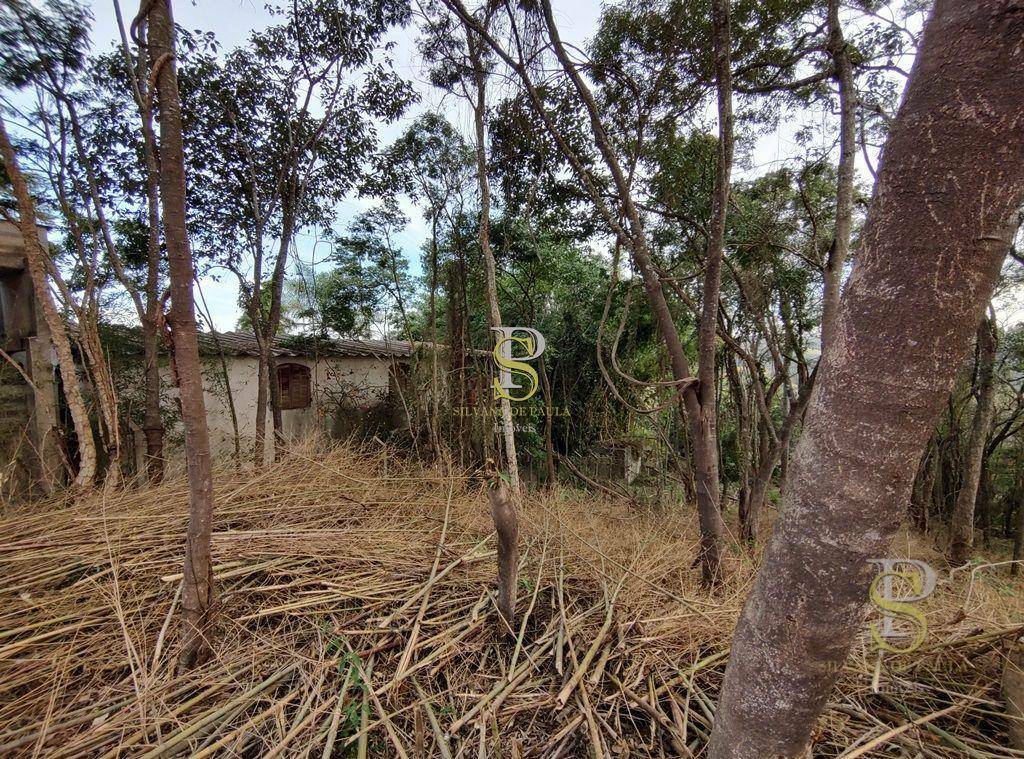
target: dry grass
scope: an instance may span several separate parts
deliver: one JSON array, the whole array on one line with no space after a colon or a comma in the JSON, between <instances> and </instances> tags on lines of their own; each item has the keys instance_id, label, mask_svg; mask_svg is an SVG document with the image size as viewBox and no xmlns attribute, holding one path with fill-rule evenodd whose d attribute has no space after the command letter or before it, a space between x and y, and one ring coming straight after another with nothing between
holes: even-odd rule
<instances>
[{"instance_id":1,"label":"dry grass","mask_svg":"<svg viewBox=\"0 0 1024 759\"><path fill-rule=\"evenodd\" d=\"M214 555L222 605L213 661L190 673L175 673L176 617L187 495L183 480L84 500L21 507L0 523L0 756L442 756L669 756L701 753L711 726L732 627L752 576L753 561L736 547L729 555L727 584L712 597L697 588L692 563L696 547L692 514L643 514L572 491L539 497L522 512L523 551L517 612L525 624L501 641L493 598L493 543L482 487L461 474L421 469L387 454L303 448L261 473L223 470L218 476ZM880 670L870 644L858 645L818 727L815 754L825 756L923 757L1011 756L1004 743L998 680L1006 642L1022 621L1018 585L1007 585L1003 568L977 572L966 608L969 579L964 572L941 586L927 606L931 627L925 649L911 656L886 658ZM929 560L929 547L904 537L900 549Z\"/></svg>"}]
</instances>

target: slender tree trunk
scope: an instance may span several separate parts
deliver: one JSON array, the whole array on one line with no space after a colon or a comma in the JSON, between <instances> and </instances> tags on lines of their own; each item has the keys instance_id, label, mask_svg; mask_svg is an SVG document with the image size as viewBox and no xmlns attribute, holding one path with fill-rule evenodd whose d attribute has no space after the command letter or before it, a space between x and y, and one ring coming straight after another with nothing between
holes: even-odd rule
<instances>
[{"instance_id":1,"label":"slender tree trunk","mask_svg":"<svg viewBox=\"0 0 1024 759\"><path fill-rule=\"evenodd\" d=\"M146 137L147 199L149 228L147 238L147 277L145 289L146 303L146 315L142 322L145 369L145 406L143 427L146 438L146 458L148 475L151 482L157 483L162 480L164 467L163 452L164 428L161 410L161 385L158 357L160 311L159 292L159 274L160 256L159 233L160 226L159 207L159 172L155 154L156 146L151 142L152 132L152 114L144 114Z\"/></svg>"},{"instance_id":2,"label":"slender tree trunk","mask_svg":"<svg viewBox=\"0 0 1024 759\"><path fill-rule=\"evenodd\" d=\"M139 114L143 133L143 154L146 179L147 223L147 271L145 287L144 313L140 313L143 340L145 393L143 431L146 439L146 470L151 484L162 481L164 467L163 452L164 427L161 411L161 383L158 360L161 316L159 294L160 239L159 172L151 103L149 59L141 48L132 72L133 62L119 2L115 0L114 8L118 26L121 35L123 56L130 73L133 94Z\"/></svg>"},{"instance_id":3,"label":"slender tree trunk","mask_svg":"<svg viewBox=\"0 0 1024 759\"><path fill-rule=\"evenodd\" d=\"M961 488L957 495L950 526L951 536L949 559L952 565L959 566L968 563L973 552L975 511L981 480L985 446L991 428L994 405L993 370L996 350L995 323L990 319L982 320L977 332L978 362L976 389L976 407L967 449Z\"/></svg>"},{"instance_id":4,"label":"slender tree trunk","mask_svg":"<svg viewBox=\"0 0 1024 759\"><path fill-rule=\"evenodd\" d=\"M447 322L449 355L450 405L457 410L452 419L452 430L454 441L458 448L460 465L465 466L467 445L465 436L472 433L472 418L467 422L466 416L472 411L467 407L466 388L466 345L461 293L461 284L464 280L465 270L460 257L449 262L447 275ZM432 365L432 373L436 371Z\"/></svg>"},{"instance_id":5,"label":"slender tree trunk","mask_svg":"<svg viewBox=\"0 0 1024 759\"><path fill-rule=\"evenodd\" d=\"M295 218L294 207L299 200L297 196L300 191L296 180L293 176L289 181L286 191L287 195L282 206L282 229L279 250L271 280L271 301L265 338L267 344L266 360L274 439L273 444L274 459L277 460L284 441L282 411L280 402L276 363L272 348L280 327L284 283L286 278L289 247L294 234Z\"/></svg>"},{"instance_id":6,"label":"slender tree trunk","mask_svg":"<svg viewBox=\"0 0 1024 759\"><path fill-rule=\"evenodd\" d=\"M199 293L202 312L210 329L210 336L217 351L218 359L221 370L221 375L232 424L234 455L236 465L241 462L241 446L237 412L233 397L233 393L230 382L230 376L224 350L217 332L200 283L198 277L195 281L196 289Z\"/></svg>"},{"instance_id":7,"label":"slender tree trunk","mask_svg":"<svg viewBox=\"0 0 1024 759\"><path fill-rule=\"evenodd\" d=\"M483 68L481 42L475 39L472 32L467 28L467 36L474 74L476 97L473 107L475 127L477 170L481 207L479 225L479 240L483 252L490 327L502 327L502 321L498 299L496 279L496 265L491 246L489 233L490 191L487 169L485 125L486 105L486 75ZM502 432L509 480L513 499L518 500L521 496L521 490L516 451L513 420L510 401L504 397L499 399Z\"/></svg>"},{"instance_id":8,"label":"slender tree trunk","mask_svg":"<svg viewBox=\"0 0 1024 759\"><path fill-rule=\"evenodd\" d=\"M103 476L104 488L116 488L122 481L121 460L121 440L116 391L100 339L98 327L98 310L94 302L90 304L84 303L79 312L79 338L83 356L88 367L94 390L94 396L99 413L100 426L106 460L106 469ZM88 296L82 300L93 300Z\"/></svg>"},{"instance_id":9,"label":"slender tree trunk","mask_svg":"<svg viewBox=\"0 0 1024 759\"><path fill-rule=\"evenodd\" d=\"M1015 479L1015 487L1014 498L1016 502L1016 517L1013 544L1012 559L1015 563L1010 566L1010 575L1015 577L1021 574L1022 567L1021 563L1024 559L1024 448L1018 448L1017 461L1017 475Z\"/></svg>"},{"instance_id":10,"label":"slender tree trunk","mask_svg":"<svg viewBox=\"0 0 1024 759\"><path fill-rule=\"evenodd\" d=\"M693 446L698 512L701 539L700 554L703 584L710 586L721 581L721 547L725 529L720 508L715 356L722 261L724 255L725 231L733 156L733 137L730 0L712 0L712 18L719 127L718 154L709 236L706 255L701 314L698 337L698 385L690 395L697 395L697 404L687 404L687 414Z\"/></svg>"},{"instance_id":11,"label":"slender tree trunk","mask_svg":"<svg viewBox=\"0 0 1024 759\"><path fill-rule=\"evenodd\" d=\"M97 462L96 448L81 387L79 382L69 339L47 282L45 262L47 255L38 237L35 206L20 168L6 129L6 122L0 116L0 150L16 199L19 217L18 221L23 241L29 273L33 283L36 305L42 311L57 357L64 392L78 442L79 458L79 469L74 482L76 488L82 489L90 487L95 479Z\"/></svg>"},{"instance_id":12,"label":"slender tree trunk","mask_svg":"<svg viewBox=\"0 0 1024 759\"><path fill-rule=\"evenodd\" d=\"M142 324L144 355L144 363L145 399L143 429L146 441L146 469L150 483L156 484L162 480L164 467L163 452L164 429L161 411L161 381L159 373L158 348L157 346L158 330L156 319L148 318Z\"/></svg>"},{"instance_id":13,"label":"slender tree trunk","mask_svg":"<svg viewBox=\"0 0 1024 759\"><path fill-rule=\"evenodd\" d=\"M538 359L538 369L544 392L545 408L545 465L547 476L547 488L554 488L557 483L557 477L555 467L555 458L553 442L553 427L554 405L552 390L543 356Z\"/></svg>"},{"instance_id":14,"label":"slender tree trunk","mask_svg":"<svg viewBox=\"0 0 1024 759\"><path fill-rule=\"evenodd\" d=\"M507 398L501 397L499 403L511 498L501 482L490 491L492 516L498 535L499 608L507 624L513 627L514 619L515 593L518 564L518 522L516 506L522 495L517 460L511 404ZM477 98L473 104L475 126L477 171L481 200L479 239L483 253L490 327L502 327L496 282L496 266L489 235L490 190L487 172L486 147L484 121L486 109L486 76L483 68L481 42L475 39L472 32L467 27L467 40L473 67Z\"/></svg>"},{"instance_id":15,"label":"slender tree trunk","mask_svg":"<svg viewBox=\"0 0 1024 759\"><path fill-rule=\"evenodd\" d=\"M253 449L253 465L258 469L264 466L267 458L266 433L267 412L270 399L270 345L264 336L259 342L259 353L257 359L257 391L255 429L255 435Z\"/></svg>"},{"instance_id":16,"label":"slender tree trunk","mask_svg":"<svg viewBox=\"0 0 1024 759\"><path fill-rule=\"evenodd\" d=\"M632 198L630 184L603 125L600 109L591 91L567 53L559 35L549 0L542 0L541 5L554 53L586 108L597 146L619 194L621 213L612 211L590 172L567 142L547 109L525 65L513 59L487 31L486 26L468 12L459 0L444 0L445 4L460 16L466 26L486 40L493 50L514 69L523 82L534 108L606 221L616 234L628 241L659 331L665 341L672 367L673 378L683 397L682 401L692 432L695 427L702 432L705 420L701 420L696 379L689 372L689 364L646 239L643 222ZM717 500L717 458L712 466L706 459L717 454L715 446L699 440L690 440L695 466L705 478L714 472L716 479L714 487L700 487L697 494L699 511L706 516L701 525L713 530L702 535L702 559L710 577L719 575L713 561L719 550L709 551L703 548L720 543L722 531L714 532L715 524L722 525ZM629 224L620 224L620 216L624 216Z\"/></svg>"},{"instance_id":17,"label":"slender tree trunk","mask_svg":"<svg viewBox=\"0 0 1024 759\"><path fill-rule=\"evenodd\" d=\"M160 145L160 187L169 269L171 300L170 320L179 385L182 417L185 430L185 444L190 506L186 540L182 601L184 616L184 637L178 662L186 668L202 662L210 652L208 637L213 621L216 601L213 584L211 549L213 510L213 486L209 437L205 407L192 286L194 269L186 228L186 190L180 104L174 54L174 29L170 0L141 0L140 13L149 12L149 52L154 70L158 70Z\"/></svg>"},{"instance_id":18,"label":"slender tree trunk","mask_svg":"<svg viewBox=\"0 0 1024 759\"><path fill-rule=\"evenodd\" d=\"M608 222L628 240L659 331L665 341L671 363L673 378L678 384L688 425L701 533L700 562L703 581L712 585L720 576L720 548L724 529L719 508L718 466L714 407L708 415L701 411L701 400L705 392L713 399L714 388L713 343L711 347L712 365L705 369L709 383L693 382L685 352L650 252L643 223L632 197L630 185L601 120L600 110L590 90L569 58L555 25L550 0L542 0L542 7L554 51L587 109L597 146L612 175L630 231L628 235L608 209L601 195L591 187L591 194ZM712 7L715 47L715 61L720 125L721 134L718 172L716 176L714 225L720 219L723 226L726 210L717 202L728 199L729 166L720 165L731 149L731 79L729 53L729 23L728 0L714 0ZM590 181L578 158L564 142L532 89L531 97L562 150L586 182ZM718 291L715 277L720 276L721 256L713 261L716 251L712 235L708 248L707 277L712 288ZM714 335L717 310L710 329ZM707 344L702 342L701 349L708 350Z\"/></svg>"},{"instance_id":19,"label":"slender tree trunk","mask_svg":"<svg viewBox=\"0 0 1024 759\"><path fill-rule=\"evenodd\" d=\"M812 731L863 620L874 558L884 557L904 515L915 469L992 292L1015 229L1015 216L1024 197L1024 93L1018 78L1024 63L1024 15L1002 0L938 0L924 31L923 42L885 150L858 260L842 299L833 344L824 357L784 497L784 509L735 632L709 750L711 759L801 757L809 750Z\"/></svg>"},{"instance_id":20,"label":"slender tree trunk","mask_svg":"<svg viewBox=\"0 0 1024 759\"><path fill-rule=\"evenodd\" d=\"M256 238L253 248L254 253L253 266L253 284L247 306L258 351L257 360L257 395L254 437L252 454L254 467L258 469L264 466L266 459L266 425L269 400L269 368L271 347L265 333L265 317L262 305L262 296L263 278L262 273L264 232L262 219L257 218L256 223ZM240 283L243 277L239 276Z\"/></svg>"},{"instance_id":21,"label":"slender tree trunk","mask_svg":"<svg viewBox=\"0 0 1024 759\"><path fill-rule=\"evenodd\" d=\"M272 461L279 461L285 443L283 429L283 418L280 400L280 388L278 380L277 363L276 357L271 353L268 358L267 366L269 401L271 412L273 433L272 448Z\"/></svg>"},{"instance_id":22,"label":"slender tree trunk","mask_svg":"<svg viewBox=\"0 0 1024 759\"><path fill-rule=\"evenodd\" d=\"M736 455L738 475L737 497L739 529L741 535L745 540L749 525L749 517L750 431L751 427L748 399L740 377L735 357L730 354L725 359L726 376L729 384L736 415Z\"/></svg>"},{"instance_id":23,"label":"slender tree trunk","mask_svg":"<svg viewBox=\"0 0 1024 759\"><path fill-rule=\"evenodd\" d=\"M916 527L922 532L928 532L929 518L934 498L934 490L937 472L938 455L935 435L926 447L915 483L914 494L912 502L912 515Z\"/></svg>"},{"instance_id":24,"label":"slender tree trunk","mask_svg":"<svg viewBox=\"0 0 1024 759\"><path fill-rule=\"evenodd\" d=\"M439 279L438 272L437 217L436 209L431 212L430 267L430 284L428 313L430 326L431 352L431 392L428 407L428 430L431 448L435 457L440 454L439 420L440 404L440 392L436 321L437 317L436 297Z\"/></svg>"},{"instance_id":25,"label":"slender tree trunk","mask_svg":"<svg viewBox=\"0 0 1024 759\"><path fill-rule=\"evenodd\" d=\"M992 505L993 497L991 472L989 468L989 456L983 456L976 508L978 516L979 527L983 543L987 547L991 545L992 522Z\"/></svg>"},{"instance_id":26,"label":"slender tree trunk","mask_svg":"<svg viewBox=\"0 0 1024 759\"><path fill-rule=\"evenodd\" d=\"M748 524L749 533L743 534L744 540L755 541L758 536L761 518L767 502L767 494L773 472L784 451L788 450L796 425L803 413L811 396L817 372L815 370L802 387L796 401L792 404L775 441L766 443L762 448L757 468L751 486Z\"/></svg>"},{"instance_id":27,"label":"slender tree trunk","mask_svg":"<svg viewBox=\"0 0 1024 759\"><path fill-rule=\"evenodd\" d=\"M832 342L840 300L842 273L848 254L852 226L853 190L856 150L856 113L857 97L850 51L843 34L839 16L840 0L829 0L828 11L829 50L834 68L834 79L839 89L840 115L840 153L837 177L835 225L833 239L825 265L821 333L821 349L823 353Z\"/></svg>"}]
</instances>

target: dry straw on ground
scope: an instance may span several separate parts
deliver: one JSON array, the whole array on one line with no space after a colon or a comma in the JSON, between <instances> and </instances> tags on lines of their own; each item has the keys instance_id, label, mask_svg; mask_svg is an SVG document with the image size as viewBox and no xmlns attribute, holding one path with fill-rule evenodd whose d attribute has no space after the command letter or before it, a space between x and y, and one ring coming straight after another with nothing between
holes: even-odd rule
<instances>
[{"instance_id":1,"label":"dry straw on ground","mask_svg":"<svg viewBox=\"0 0 1024 759\"><path fill-rule=\"evenodd\" d=\"M695 586L693 515L687 510L644 513L575 491L533 497L522 513L523 547L517 629L500 636L493 598L494 553L482 485L466 476L419 468L390 454L303 448L262 472L224 470L218 475L214 554L222 607L213 661L190 673L174 672L175 633L187 494L181 478L146 488L9 511L0 526L0 756L106 757L125 756L439 756L700 756L712 723L731 630L752 576L753 560L734 546L725 587L710 596ZM1024 756L1007 750L997 683L1007 643L1023 620L992 570L942 583L927 608L932 629L922 651L881 662L867 642L855 649L816 734L815 755L891 757Z\"/></svg>"}]
</instances>

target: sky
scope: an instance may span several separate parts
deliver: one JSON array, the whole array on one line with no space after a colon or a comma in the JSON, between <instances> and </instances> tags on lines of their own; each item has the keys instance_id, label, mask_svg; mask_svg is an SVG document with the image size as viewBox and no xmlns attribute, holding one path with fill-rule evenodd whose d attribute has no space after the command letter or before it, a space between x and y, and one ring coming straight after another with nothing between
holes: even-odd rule
<instances>
[{"instance_id":1,"label":"sky","mask_svg":"<svg viewBox=\"0 0 1024 759\"><path fill-rule=\"evenodd\" d=\"M252 31L266 27L272 20L265 7L264 0L175 0L174 9L176 23L186 28L213 32L225 50L244 44ZM471 113L467 107L430 86L415 47L415 26L393 31L395 65L399 74L413 82L421 100L401 120L380 130L382 146L395 139L415 117L427 110L440 110L470 139L472 135ZM805 111L795 120L787 120L775 132L759 136L749 156L749 164L735 174L740 178L766 171L805 151L795 140L795 132L804 124L819 125L835 117L822 111ZM599 0L553 0L554 12L562 36L570 44L583 47L596 28L601 8ZM215 327L222 331L235 329L240 312L235 276L224 271L220 276L208 276L201 281L202 293L209 307ZM411 222L397 238L413 274L421 273L420 251L428 230L419 210L404 200L401 206ZM113 0L88 0L95 20L92 33L94 51L107 49L118 37ZM294 258L323 272L323 259L328 250L318 238L315 230L305 229L297 234ZM353 196L340 203L334 228L342 232L353 217L378 201ZM1024 316L1024 310L1010 300L999 309L1005 321L1020 321ZM120 0L127 21L138 6L131 0ZM858 157L858 178L864 182L869 175L862 158Z\"/></svg>"}]
</instances>

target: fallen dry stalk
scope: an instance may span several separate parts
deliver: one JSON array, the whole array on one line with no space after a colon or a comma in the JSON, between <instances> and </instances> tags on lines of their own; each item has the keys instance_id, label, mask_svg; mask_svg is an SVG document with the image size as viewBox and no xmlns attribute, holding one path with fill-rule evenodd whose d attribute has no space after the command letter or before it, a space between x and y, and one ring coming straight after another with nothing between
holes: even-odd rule
<instances>
[{"instance_id":1,"label":"fallen dry stalk","mask_svg":"<svg viewBox=\"0 0 1024 759\"><path fill-rule=\"evenodd\" d=\"M155 488L108 493L102 510L99 500L29 504L10 510L0 529L0 756L271 756L478 756L579 756L596 750L638 757L700 754L711 727L732 627L750 581L751 563L740 548L725 558L729 578L713 596L702 591L691 565L698 544L692 514L684 509L642 514L575 490L529 495L519 513L523 536L517 600L525 612L507 640L494 602L495 542L484 490L464 473L422 469L389 451L317 450L309 446L260 472L221 470L213 544L216 577L224 606L211 661L191 673L175 672L172 655L179 642L172 619L180 607L180 566L187 502L185 482L172 476ZM934 628L919 653L885 660L879 684L897 694L896 705L870 690L876 657L868 644L855 649L819 727L815 755L894 756L913 743L927 746L927 757L998 756L1003 727L995 702L1003 644L1021 624L1022 612L980 573L971 588L971 617L957 618L969 586L966 577L940 587L926 609Z\"/></svg>"}]
</instances>

